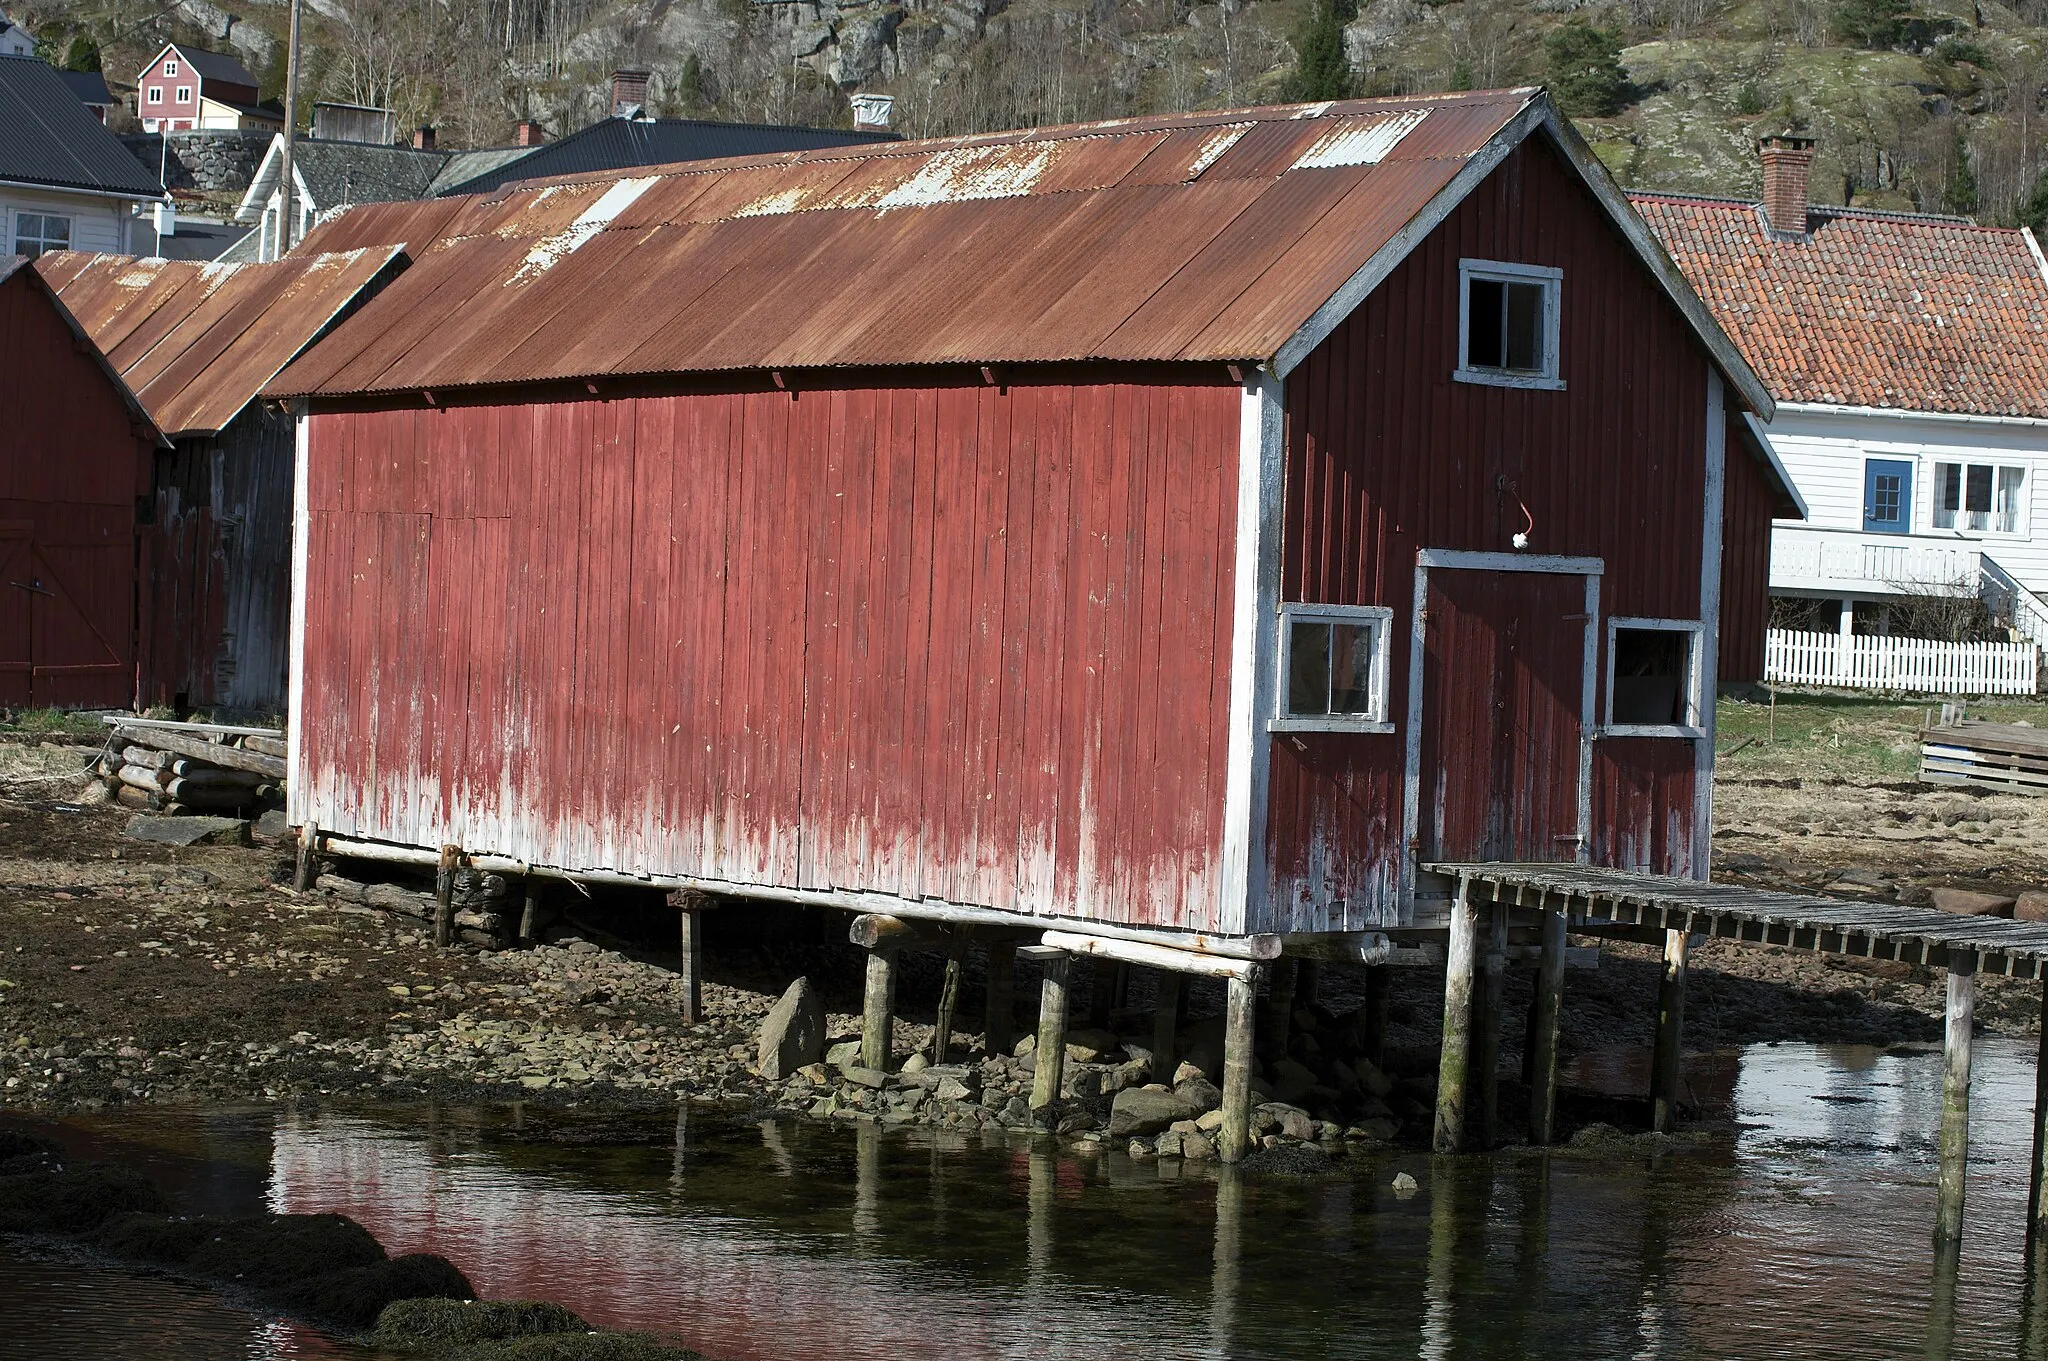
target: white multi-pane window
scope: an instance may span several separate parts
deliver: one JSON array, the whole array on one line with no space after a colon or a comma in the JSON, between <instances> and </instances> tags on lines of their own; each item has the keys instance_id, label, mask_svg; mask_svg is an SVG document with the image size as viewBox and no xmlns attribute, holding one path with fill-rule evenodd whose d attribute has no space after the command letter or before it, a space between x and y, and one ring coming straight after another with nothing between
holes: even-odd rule
<instances>
[{"instance_id":1,"label":"white multi-pane window","mask_svg":"<svg viewBox=\"0 0 2048 1361\"><path fill-rule=\"evenodd\" d=\"M1290 604L1282 607L1280 638L1281 677L1278 711L1269 725L1273 730L1387 731L1387 678L1390 611L1383 607Z\"/></svg>"},{"instance_id":2,"label":"white multi-pane window","mask_svg":"<svg viewBox=\"0 0 2048 1361\"><path fill-rule=\"evenodd\" d=\"M145 103L153 105L159 105L163 103L163 89L159 86L151 86L146 90Z\"/></svg>"},{"instance_id":3,"label":"white multi-pane window","mask_svg":"<svg viewBox=\"0 0 2048 1361\"><path fill-rule=\"evenodd\" d=\"M1932 525L1936 529L2019 534L2025 531L2024 500L2026 473L2024 466L1939 462L1935 464Z\"/></svg>"},{"instance_id":4,"label":"white multi-pane window","mask_svg":"<svg viewBox=\"0 0 2048 1361\"><path fill-rule=\"evenodd\" d=\"M163 75L168 78L175 78L179 72L179 62L175 59L167 59L163 65Z\"/></svg>"},{"instance_id":5,"label":"white multi-pane window","mask_svg":"<svg viewBox=\"0 0 2048 1361\"><path fill-rule=\"evenodd\" d=\"M1552 267L1466 259L1460 261L1460 326L1458 380L1493 385L1553 389L1563 387L1558 361L1562 271Z\"/></svg>"},{"instance_id":6,"label":"white multi-pane window","mask_svg":"<svg viewBox=\"0 0 2048 1361\"><path fill-rule=\"evenodd\" d=\"M66 216L41 213L18 212L15 219L14 253L29 258L34 258L46 252L70 249L72 238L72 220Z\"/></svg>"}]
</instances>

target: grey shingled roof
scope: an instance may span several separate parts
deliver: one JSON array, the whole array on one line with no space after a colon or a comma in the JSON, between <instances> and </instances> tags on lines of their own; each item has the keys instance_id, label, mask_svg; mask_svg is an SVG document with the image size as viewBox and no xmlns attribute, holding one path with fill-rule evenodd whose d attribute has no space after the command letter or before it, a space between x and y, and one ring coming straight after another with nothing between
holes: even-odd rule
<instances>
[{"instance_id":1,"label":"grey shingled roof","mask_svg":"<svg viewBox=\"0 0 2048 1361\"><path fill-rule=\"evenodd\" d=\"M487 192L507 183L599 171L900 140L891 133L676 119L638 120L612 117L534 149L525 157L458 181L446 175L434 189L436 196Z\"/></svg>"},{"instance_id":2,"label":"grey shingled roof","mask_svg":"<svg viewBox=\"0 0 2048 1361\"><path fill-rule=\"evenodd\" d=\"M323 209L344 203L372 203L425 198L448 153L395 146L307 139L294 144L294 165L314 203Z\"/></svg>"},{"instance_id":3,"label":"grey shingled roof","mask_svg":"<svg viewBox=\"0 0 2048 1361\"><path fill-rule=\"evenodd\" d=\"M0 181L124 194L146 199L162 198L161 186L72 92L56 71L33 57L0 57Z\"/></svg>"}]
</instances>

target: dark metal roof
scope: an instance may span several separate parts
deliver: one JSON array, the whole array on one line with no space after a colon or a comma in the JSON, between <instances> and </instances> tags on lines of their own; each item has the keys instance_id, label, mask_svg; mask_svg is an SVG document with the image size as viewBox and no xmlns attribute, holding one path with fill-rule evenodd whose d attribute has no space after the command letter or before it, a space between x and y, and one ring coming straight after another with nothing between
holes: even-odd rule
<instances>
[{"instance_id":1,"label":"dark metal roof","mask_svg":"<svg viewBox=\"0 0 2048 1361\"><path fill-rule=\"evenodd\" d=\"M508 183L600 171L876 143L901 140L891 133L679 119L636 120L612 117L524 153L513 160L464 179L436 186L437 195L487 193Z\"/></svg>"},{"instance_id":2,"label":"dark metal roof","mask_svg":"<svg viewBox=\"0 0 2048 1361\"><path fill-rule=\"evenodd\" d=\"M131 195L139 199L158 199L165 193L159 183L77 97L58 72L34 57L0 57L0 181Z\"/></svg>"},{"instance_id":3,"label":"dark metal roof","mask_svg":"<svg viewBox=\"0 0 2048 1361\"><path fill-rule=\"evenodd\" d=\"M161 59L163 52L174 48L191 69L204 79L242 85L254 88L259 85L258 79L234 56L179 44L171 44L157 53L157 59Z\"/></svg>"},{"instance_id":4,"label":"dark metal roof","mask_svg":"<svg viewBox=\"0 0 2048 1361\"><path fill-rule=\"evenodd\" d=\"M100 106L111 106L116 102L101 72L95 71L57 71L59 78L84 104Z\"/></svg>"},{"instance_id":5,"label":"dark metal roof","mask_svg":"<svg viewBox=\"0 0 2048 1361\"><path fill-rule=\"evenodd\" d=\"M235 418L273 375L379 280L400 253L394 247L292 258L282 261L240 265L61 252L39 256L34 267L140 399L158 427L173 436L215 433Z\"/></svg>"},{"instance_id":6,"label":"dark metal roof","mask_svg":"<svg viewBox=\"0 0 2048 1361\"><path fill-rule=\"evenodd\" d=\"M138 248L148 244L157 257L175 260L211 261L219 259L223 253L252 234L252 228L238 224L210 222L179 218L173 235L159 239L150 231L147 219L138 223L135 229L135 243Z\"/></svg>"}]
</instances>

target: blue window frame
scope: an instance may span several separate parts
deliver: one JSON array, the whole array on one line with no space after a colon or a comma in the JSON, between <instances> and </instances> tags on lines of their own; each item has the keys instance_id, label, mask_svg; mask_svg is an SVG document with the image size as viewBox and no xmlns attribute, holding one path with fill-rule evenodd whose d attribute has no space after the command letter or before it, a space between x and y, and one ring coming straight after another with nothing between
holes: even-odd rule
<instances>
[{"instance_id":1,"label":"blue window frame","mask_svg":"<svg viewBox=\"0 0 2048 1361\"><path fill-rule=\"evenodd\" d=\"M1865 464L1863 529L1867 532L1910 533L1912 495L1912 464L1901 460L1867 459Z\"/></svg>"}]
</instances>

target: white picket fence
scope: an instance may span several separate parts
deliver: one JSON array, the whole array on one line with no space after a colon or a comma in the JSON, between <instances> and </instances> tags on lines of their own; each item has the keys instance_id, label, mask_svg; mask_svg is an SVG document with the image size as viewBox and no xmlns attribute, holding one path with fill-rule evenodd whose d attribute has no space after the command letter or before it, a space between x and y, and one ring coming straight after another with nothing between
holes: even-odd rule
<instances>
[{"instance_id":1,"label":"white picket fence","mask_svg":"<svg viewBox=\"0 0 2048 1361\"><path fill-rule=\"evenodd\" d=\"M1766 677L1781 684L1816 685L1916 693L1971 695L2031 695L2036 693L2040 667L2039 648L2035 643L1952 643L1921 639L1869 636L1843 638L1840 634L1772 629L1767 632Z\"/></svg>"}]
</instances>

